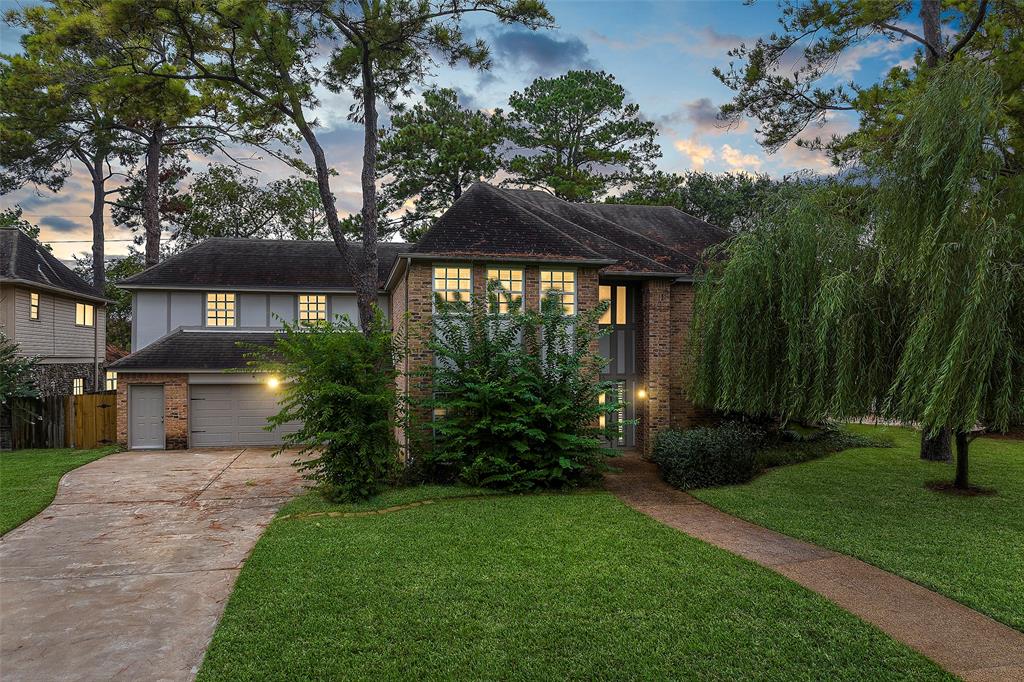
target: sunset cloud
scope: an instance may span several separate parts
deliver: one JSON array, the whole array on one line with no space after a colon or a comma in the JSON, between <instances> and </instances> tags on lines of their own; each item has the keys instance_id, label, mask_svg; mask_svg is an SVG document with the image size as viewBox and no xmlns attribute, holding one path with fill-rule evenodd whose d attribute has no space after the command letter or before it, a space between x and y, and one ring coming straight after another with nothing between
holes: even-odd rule
<instances>
[{"instance_id":1,"label":"sunset cloud","mask_svg":"<svg viewBox=\"0 0 1024 682\"><path fill-rule=\"evenodd\" d=\"M694 169L699 170L703 169L708 161L714 158L714 151L710 146L699 143L695 138L687 138L685 139L679 139L674 142L674 147L680 152L687 156Z\"/></svg>"}]
</instances>

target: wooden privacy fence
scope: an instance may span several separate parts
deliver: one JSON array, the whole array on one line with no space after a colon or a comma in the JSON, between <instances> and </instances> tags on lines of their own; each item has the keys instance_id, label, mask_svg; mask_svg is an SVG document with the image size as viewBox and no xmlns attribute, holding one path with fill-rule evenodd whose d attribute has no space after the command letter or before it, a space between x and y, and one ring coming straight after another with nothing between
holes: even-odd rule
<instances>
[{"instance_id":1,"label":"wooden privacy fence","mask_svg":"<svg viewBox=\"0 0 1024 682\"><path fill-rule=\"evenodd\" d=\"M84 449L116 444L116 393L112 391L85 395L14 399L0 407L0 449L53 448L72 447Z\"/></svg>"}]
</instances>

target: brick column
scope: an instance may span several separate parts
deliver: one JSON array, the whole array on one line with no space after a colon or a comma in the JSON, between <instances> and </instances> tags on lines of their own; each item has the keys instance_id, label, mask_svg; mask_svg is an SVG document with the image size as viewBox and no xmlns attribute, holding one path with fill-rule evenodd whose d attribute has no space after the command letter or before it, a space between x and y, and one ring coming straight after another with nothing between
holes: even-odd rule
<instances>
[{"instance_id":1,"label":"brick column","mask_svg":"<svg viewBox=\"0 0 1024 682\"><path fill-rule=\"evenodd\" d=\"M694 367L695 357L689 345L689 336L692 320L695 290L692 283L676 283L671 286L671 348L670 399L671 427L677 429L688 428L707 420L712 415L710 411L696 407L686 395L687 385Z\"/></svg>"},{"instance_id":2,"label":"brick column","mask_svg":"<svg viewBox=\"0 0 1024 682\"><path fill-rule=\"evenodd\" d=\"M169 449L184 449L188 447L188 407L188 382L186 374L166 374L156 373L144 374L122 373L118 376L117 399L117 433L118 443L123 447L129 447L128 426L129 422L128 405L128 387L132 385L143 385L162 384L164 388L164 413L165 447Z\"/></svg>"},{"instance_id":3,"label":"brick column","mask_svg":"<svg viewBox=\"0 0 1024 682\"><path fill-rule=\"evenodd\" d=\"M644 280L641 291L640 312L637 330L637 349L642 385L647 394L645 399L637 403L637 413L639 421L637 428L637 447L645 457L650 455L654 437L656 433L670 426L670 416L672 357L670 321L671 313L671 300L670 281L663 279Z\"/></svg>"}]
</instances>

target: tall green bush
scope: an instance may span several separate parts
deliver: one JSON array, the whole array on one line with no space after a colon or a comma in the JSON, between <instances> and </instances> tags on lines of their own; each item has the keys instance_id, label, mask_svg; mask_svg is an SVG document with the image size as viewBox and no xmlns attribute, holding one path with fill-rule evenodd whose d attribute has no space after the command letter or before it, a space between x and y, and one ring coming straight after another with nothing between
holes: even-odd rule
<instances>
[{"instance_id":1,"label":"tall green bush","mask_svg":"<svg viewBox=\"0 0 1024 682\"><path fill-rule=\"evenodd\" d=\"M307 479L317 482L327 497L337 500L365 499L379 493L395 472L399 454L394 430L398 423L394 344L387 323L378 309L366 334L346 318L294 325L286 323L273 347L251 347L249 367L280 379L281 411L268 420L268 430L297 419L303 427L282 437L285 445L300 448L298 466ZM311 459L302 460L305 455L314 455Z\"/></svg>"},{"instance_id":2,"label":"tall green bush","mask_svg":"<svg viewBox=\"0 0 1024 682\"><path fill-rule=\"evenodd\" d=\"M435 394L424 404L433 414L434 445L425 453L426 467L436 475L459 479L470 484L516 490L573 487L591 480L614 451L606 446L612 424L600 427L600 421L619 407L611 398L602 404L600 396L613 396L612 385L598 378L604 359L590 349L599 332L597 321L603 308L567 318L554 294L543 299L540 311L522 310L519 300L507 298L509 313L498 313L498 293L492 286L487 297L479 297L471 304L446 302L436 297L433 329L429 332L429 345L437 361L425 371Z\"/></svg>"}]
</instances>

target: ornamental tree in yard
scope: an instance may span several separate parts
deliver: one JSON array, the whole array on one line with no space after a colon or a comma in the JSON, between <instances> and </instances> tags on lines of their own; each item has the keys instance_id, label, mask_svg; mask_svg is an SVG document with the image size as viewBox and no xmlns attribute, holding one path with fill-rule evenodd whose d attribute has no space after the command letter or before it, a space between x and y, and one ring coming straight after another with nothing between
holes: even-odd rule
<instances>
[{"instance_id":1,"label":"ornamental tree in yard","mask_svg":"<svg viewBox=\"0 0 1024 682\"><path fill-rule=\"evenodd\" d=\"M505 165L511 184L547 190L565 200L576 202L591 201L645 173L653 172L655 160L662 154L655 140L657 130L654 123L643 118L636 103L625 103L626 91L609 73L589 71L570 71L564 75L554 78L538 78L522 92L512 93L510 100L508 139L515 149Z\"/></svg>"},{"instance_id":2,"label":"ornamental tree in yard","mask_svg":"<svg viewBox=\"0 0 1024 682\"><path fill-rule=\"evenodd\" d=\"M38 393L33 376L37 363L37 359L19 355L19 346L0 329L0 404L7 408L10 400L15 398L30 397L37 397Z\"/></svg>"},{"instance_id":3,"label":"ornamental tree in yard","mask_svg":"<svg viewBox=\"0 0 1024 682\"><path fill-rule=\"evenodd\" d=\"M894 371L883 411L894 417L920 422L927 433L946 425L955 435L957 454L956 488L967 488L969 442L984 426L1004 431L1024 414L1024 174L1010 140L1022 139L1021 119L1012 115L999 76L985 63L964 59L945 66L918 95L907 101L905 118L892 137L880 137L863 155L870 173L880 182L872 196L874 238L880 255L875 281L888 281L906 301Z\"/></svg>"}]
</instances>

